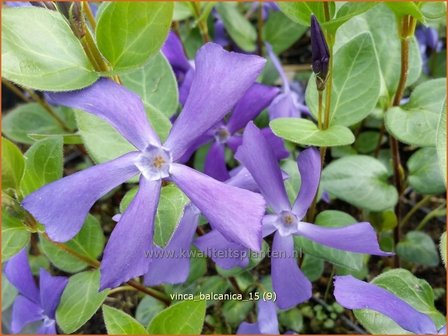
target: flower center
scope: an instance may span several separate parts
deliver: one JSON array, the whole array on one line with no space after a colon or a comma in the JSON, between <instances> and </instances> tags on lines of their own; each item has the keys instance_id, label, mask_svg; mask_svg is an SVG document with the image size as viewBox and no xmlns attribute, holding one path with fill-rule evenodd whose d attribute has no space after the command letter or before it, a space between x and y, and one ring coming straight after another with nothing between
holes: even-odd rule
<instances>
[{"instance_id":1,"label":"flower center","mask_svg":"<svg viewBox=\"0 0 448 336\"><path fill-rule=\"evenodd\" d=\"M170 166L172 162L171 154L166 148L149 145L139 156L135 164L137 167L146 178L153 181L162 179L168 177L170 173Z\"/></svg>"},{"instance_id":2,"label":"flower center","mask_svg":"<svg viewBox=\"0 0 448 336\"><path fill-rule=\"evenodd\" d=\"M231 135L227 128L225 126L221 126L215 130L215 138L218 143L226 143Z\"/></svg>"},{"instance_id":3,"label":"flower center","mask_svg":"<svg viewBox=\"0 0 448 336\"><path fill-rule=\"evenodd\" d=\"M288 236L296 232L297 232L298 228L299 221L295 214L290 211L282 211L278 216L275 225L278 230L280 235L283 236Z\"/></svg>"}]
</instances>

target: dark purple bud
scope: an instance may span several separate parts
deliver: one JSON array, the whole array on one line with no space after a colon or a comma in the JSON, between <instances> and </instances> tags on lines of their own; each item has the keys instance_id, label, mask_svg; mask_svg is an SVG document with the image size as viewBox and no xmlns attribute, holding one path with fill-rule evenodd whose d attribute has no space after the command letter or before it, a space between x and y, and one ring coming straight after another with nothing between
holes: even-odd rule
<instances>
[{"instance_id":1,"label":"dark purple bud","mask_svg":"<svg viewBox=\"0 0 448 336\"><path fill-rule=\"evenodd\" d=\"M311 35L312 57L312 67L313 71L316 75L317 79L317 85L319 90L323 90L325 86L325 82L328 74L329 63L330 55L328 46L326 40L319 23L316 17L312 14L311 21Z\"/></svg>"}]
</instances>

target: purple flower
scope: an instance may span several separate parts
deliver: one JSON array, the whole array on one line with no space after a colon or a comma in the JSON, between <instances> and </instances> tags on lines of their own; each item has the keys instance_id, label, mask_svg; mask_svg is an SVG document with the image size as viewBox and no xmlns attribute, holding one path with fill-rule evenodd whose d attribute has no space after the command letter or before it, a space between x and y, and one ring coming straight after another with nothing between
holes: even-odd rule
<instances>
[{"instance_id":1,"label":"purple flower","mask_svg":"<svg viewBox=\"0 0 448 336\"><path fill-rule=\"evenodd\" d=\"M311 21L311 36L312 58L312 65L313 71L316 75L316 81L318 90L324 90L329 68L330 52L326 40L319 23L316 17L312 14Z\"/></svg>"},{"instance_id":2,"label":"purple flower","mask_svg":"<svg viewBox=\"0 0 448 336\"><path fill-rule=\"evenodd\" d=\"M228 239L258 251L261 246L261 219L263 215L265 202L261 196L255 193L225 184L179 163L180 159L201 135L222 119L255 80L266 62L260 57L227 52L216 44L208 43L199 50L196 57L196 69L188 98L181 113L174 124L163 146L148 122L142 101L139 97L111 80L102 79L86 89L65 93L50 93L50 98L56 103L89 112L109 122L137 149L116 159L74 174L47 185L25 198L22 205L42 223L51 239L58 241L67 241L77 234L94 202L117 186L140 174L140 187L135 197L113 231L106 247L101 265L101 289L116 286L123 282L147 272L149 265L144 253L151 248L154 218L158 204L162 180L166 179L176 184L209 221L211 226L219 231Z\"/></svg>"},{"instance_id":3,"label":"purple flower","mask_svg":"<svg viewBox=\"0 0 448 336\"><path fill-rule=\"evenodd\" d=\"M239 327L236 334L279 334L278 322L275 303L270 301L258 300L258 319L256 323L251 323L243 322Z\"/></svg>"},{"instance_id":4,"label":"purple flower","mask_svg":"<svg viewBox=\"0 0 448 336\"><path fill-rule=\"evenodd\" d=\"M24 249L8 261L5 268L5 275L11 284L20 292L13 303L12 314L11 329L12 333L19 333L24 327L33 322L42 321L37 333L40 334L56 334L56 329L55 312L60 300L63 291L68 281L67 277L59 276L52 276L44 269L40 269L39 280L39 289L35 282L28 262L27 251Z\"/></svg>"},{"instance_id":5,"label":"purple flower","mask_svg":"<svg viewBox=\"0 0 448 336\"><path fill-rule=\"evenodd\" d=\"M446 325L439 330L429 316L416 310L409 304L387 290L376 285L364 282L349 275L347 276L339 276L335 277L335 287L334 296L339 304L348 309L369 309L380 313L390 318L398 324L399 326L408 331L417 334L446 334Z\"/></svg>"},{"instance_id":6,"label":"purple flower","mask_svg":"<svg viewBox=\"0 0 448 336\"><path fill-rule=\"evenodd\" d=\"M318 189L320 178L321 165L319 152L312 148L303 151L299 156L297 161L302 183L299 193L292 207L287 196L278 163L260 131L253 123L249 123L245 130L243 137L243 145L239 147L236 157L251 173L272 212L263 218L263 237L275 232L271 256L271 269L273 288L277 295L277 305L283 309L289 308L308 299L311 295L311 284L298 267L295 256L293 235L303 236L316 242L330 247L357 253L364 253L380 255L391 255L380 250L374 230L368 222L359 223L340 228L325 228L302 221Z\"/></svg>"},{"instance_id":7,"label":"purple flower","mask_svg":"<svg viewBox=\"0 0 448 336\"><path fill-rule=\"evenodd\" d=\"M283 118L300 117L304 114L310 114L309 110L304 104L304 92L298 93L299 89L293 90L279 60L275 54L270 44L266 43L266 49L269 56L279 74L283 84L282 87L282 93L275 98L269 108L270 119Z\"/></svg>"}]
</instances>

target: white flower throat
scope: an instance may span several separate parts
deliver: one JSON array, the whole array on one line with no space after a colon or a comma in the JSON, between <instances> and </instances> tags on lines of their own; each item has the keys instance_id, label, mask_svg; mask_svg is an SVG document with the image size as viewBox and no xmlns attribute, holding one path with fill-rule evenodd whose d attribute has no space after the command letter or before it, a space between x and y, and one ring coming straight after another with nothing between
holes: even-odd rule
<instances>
[{"instance_id":1,"label":"white flower throat","mask_svg":"<svg viewBox=\"0 0 448 336\"><path fill-rule=\"evenodd\" d=\"M169 177L170 173L170 169L172 161L172 157L170 151L162 147L152 146L154 145L150 145L143 151L142 151L135 163L137 167L141 172L146 179L153 181L160 180Z\"/></svg>"}]
</instances>

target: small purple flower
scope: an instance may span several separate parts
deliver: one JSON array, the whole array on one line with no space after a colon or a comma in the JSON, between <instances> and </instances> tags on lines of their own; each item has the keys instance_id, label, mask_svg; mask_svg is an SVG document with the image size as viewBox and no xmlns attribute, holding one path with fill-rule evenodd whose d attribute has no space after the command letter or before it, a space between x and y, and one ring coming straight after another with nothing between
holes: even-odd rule
<instances>
[{"instance_id":1,"label":"small purple flower","mask_svg":"<svg viewBox=\"0 0 448 336\"><path fill-rule=\"evenodd\" d=\"M263 215L265 202L259 194L225 184L178 162L201 135L222 119L253 83L264 66L265 60L259 57L228 52L216 44L208 43L199 50L196 57L196 67L189 95L182 112L176 120L165 143L161 144L159 138L148 122L143 104L140 98L123 87L108 79L102 79L86 89L64 93L49 93L50 98L55 103L86 111L106 120L120 132L137 150L110 161L71 175L43 187L25 198L22 205L45 226L47 234L55 241L67 241L79 232L90 209L98 199L117 186L140 174L139 190L113 231L106 247L101 265L101 289L116 286L134 277L147 273L148 261L144 253L151 248L154 220L163 179L173 182L184 192L207 219L212 227L218 230L228 239L239 243L253 250L259 250L261 246L261 219Z\"/></svg>"},{"instance_id":2,"label":"small purple flower","mask_svg":"<svg viewBox=\"0 0 448 336\"><path fill-rule=\"evenodd\" d=\"M271 257L271 269L273 288L277 295L277 305L282 309L290 308L308 299L311 295L311 283L299 269L295 256L293 235L303 236L317 243L334 248L357 253L363 253L387 256L391 254L380 250L375 231L369 223L365 222L355 224L340 228L325 228L302 221L318 189L320 178L321 165L319 152L313 148L305 149L299 156L297 161L302 183L299 193L293 205L289 202L278 163L266 142L260 131L253 123L249 123L245 130L243 137L243 145L239 147L236 157L251 173L272 212L263 218L263 237L275 232Z\"/></svg>"},{"instance_id":3,"label":"small purple flower","mask_svg":"<svg viewBox=\"0 0 448 336\"><path fill-rule=\"evenodd\" d=\"M311 21L311 36L312 58L312 67L316 77L317 88L321 91L324 90L329 68L330 54L328 46L321 28L319 23L316 17L312 14Z\"/></svg>"},{"instance_id":4,"label":"small purple flower","mask_svg":"<svg viewBox=\"0 0 448 336\"><path fill-rule=\"evenodd\" d=\"M429 316L418 311L406 302L387 290L376 285L364 282L349 275L347 276L339 276L335 277L335 287L334 296L339 304L348 309L369 309L380 313L390 318L398 324L399 326L408 331L417 334L446 334L446 325L439 330Z\"/></svg>"},{"instance_id":5,"label":"small purple flower","mask_svg":"<svg viewBox=\"0 0 448 336\"><path fill-rule=\"evenodd\" d=\"M24 249L8 261L5 268L5 275L11 284L20 292L13 303L12 314L11 329L12 333L18 333L26 326L31 323L39 321L42 322L38 330L37 334L56 334L56 329L55 312L60 300L63 291L68 281L67 277L59 276L52 276L44 269L40 269L39 280L39 289L36 285L28 262L27 251Z\"/></svg>"},{"instance_id":6,"label":"small purple flower","mask_svg":"<svg viewBox=\"0 0 448 336\"><path fill-rule=\"evenodd\" d=\"M293 85L298 86L294 83L290 85L289 81L278 58L275 54L271 46L266 42L266 49L269 56L279 74L282 81L282 93L275 98L269 107L269 111L270 119L283 118L300 117L304 114L310 114L308 108L304 104L304 95L298 87L294 90Z\"/></svg>"},{"instance_id":7,"label":"small purple flower","mask_svg":"<svg viewBox=\"0 0 448 336\"><path fill-rule=\"evenodd\" d=\"M237 334L269 334L274 335L279 334L278 317L277 319L276 305L271 301L258 300L258 319L256 323L242 322L237 331Z\"/></svg>"}]
</instances>

